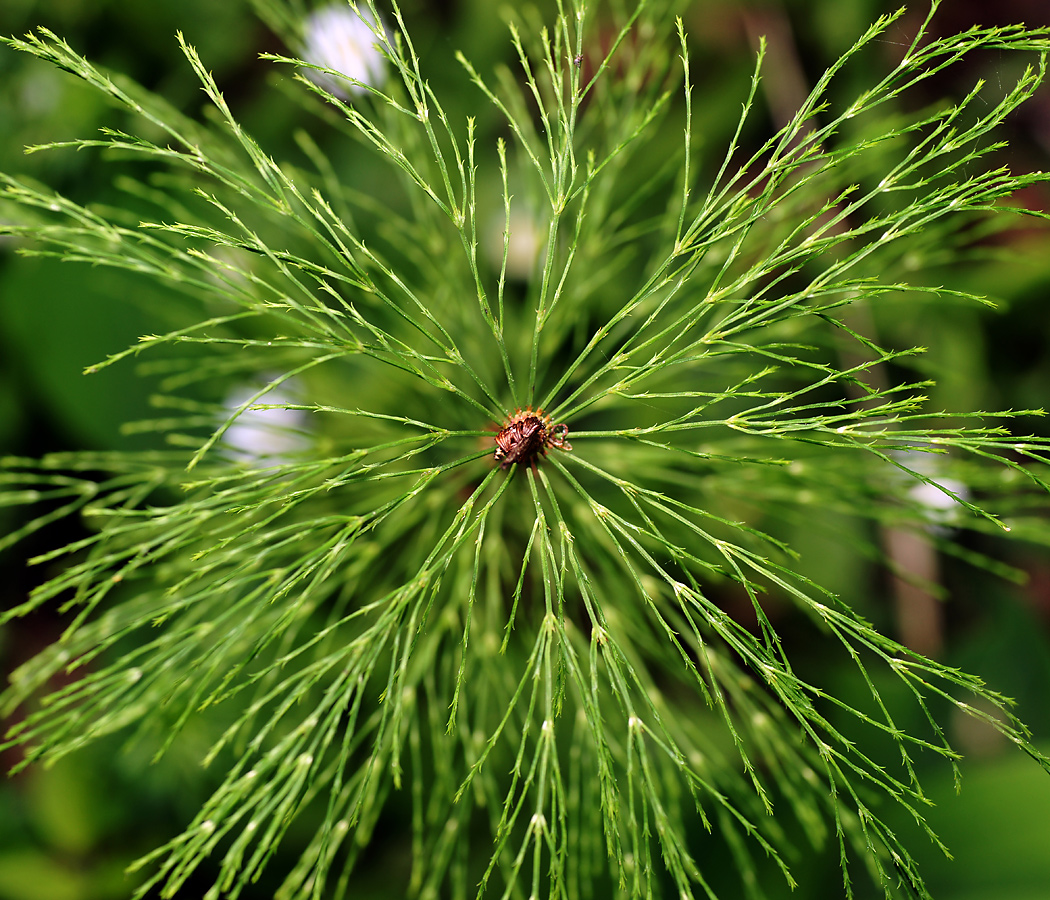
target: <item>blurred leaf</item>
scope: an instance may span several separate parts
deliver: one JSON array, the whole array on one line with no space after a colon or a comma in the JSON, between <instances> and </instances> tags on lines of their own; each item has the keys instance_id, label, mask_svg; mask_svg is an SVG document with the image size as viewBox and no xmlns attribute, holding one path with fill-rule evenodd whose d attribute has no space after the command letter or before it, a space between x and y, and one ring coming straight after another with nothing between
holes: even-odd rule
<instances>
[{"instance_id":1,"label":"blurred leaf","mask_svg":"<svg viewBox=\"0 0 1050 900\"><path fill-rule=\"evenodd\" d=\"M71 440L97 447L144 447L156 439L149 436L122 437L119 430L122 423L149 415L149 383L133 376L131 366L107 369L89 377L83 374L84 368L118 349L135 343L139 336L159 327L126 298L128 290L139 286L122 274L26 260L13 263L0 272L0 335L19 377L22 394L44 404Z\"/></svg>"},{"instance_id":2,"label":"blurred leaf","mask_svg":"<svg viewBox=\"0 0 1050 900\"><path fill-rule=\"evenodd\" d=\"M38 771L28 784L30 799L30 817L50 844L67 854L80 856L86 854L99 840L104 815L103 808L107 801L98 789L98 782L85 765L86 759L78 757L61 761L49 769Z\"/></svg>"},{"instance_id":3,"label":"blurred leaf","mask_svg":"<svg viewBox=\"0 0 1050 900\"><path fill-rule=\"evenodd\" d=\"M89 873L78 872L56 864L56 860L46 853L35 849L21 847L0 853L0 897L4 900L79 900L90 896L88 887Z\"/></svg>"},{"instance_id":4,"label":"blurred leaf","mask_svg":"<svg viewBox=\"0 0 1050 900\"><path fill-rule=\"evenodd\" d=\"M1050 894L1050 789L1050 778L1021 755L1005 754L990 761L976 762L963 767L963 790L957 797L948 776L937 786L931 781L931 795L939 804L927 814L930 822L956 858L948 861L931 847L925 852L924 869L928 874L932 894L940 900L1045 900Z\"/></svg>"}]
</instances>

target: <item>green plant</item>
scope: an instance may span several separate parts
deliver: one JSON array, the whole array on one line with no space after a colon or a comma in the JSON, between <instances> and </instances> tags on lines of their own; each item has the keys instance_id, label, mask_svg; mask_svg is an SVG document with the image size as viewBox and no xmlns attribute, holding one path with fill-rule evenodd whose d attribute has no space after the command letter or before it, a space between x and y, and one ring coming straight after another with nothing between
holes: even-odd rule
<instances>
[{"instance_id":1,"label":"green plant","mask_svg":"<svg viewBox=\"0 0 1050 900\"><path fill-rule=\"evenodd\" d=\"M808 578L790 544L798 531L849 518L861 552L877 556L878 528L911 529L953 550L917 483L947 495L956 526L1046 543L1039 517L1047 440L1015 437L1000 423L1016 413L948 415L927 408L915 347L884 348L861 313L891 299L981 301L923 280L923 260L969 244L1014 191L1047 177L984 167L991 132L1041 84L1050 37L1025 27L981 29L934 41L921 29L890 73L844 100L837 81L896 20L884 16L827 72L786 127L745 154L763 55L720 163L698 146L687 34L660 2L632 9L561 8L550 30L526 22L511 26L521 74L486 78L460 59L490 111L457 123L431 88L397 5L389 32L373 8L371 26L393 78L337 97L335 70L275 55L316 98L327 128L343 129L387 168L383 181L356 183L303 131L297 160L277 162L240 127L201 60L183 43L217 120L208 128L89 62L48 31L7 42L81 78L131 112L132 127L71 145L138 157L156 170L132 184L126 209L94 208L5 175L3 197L24 223L3 230L31 240L22 251L116 267L171 286L173 327L101 362L108 367L149 350L165 417L131 427L166 437L164 450L5 460L6 503L46 503L45 512L0 541L5 547L61 517L80 514L91 533L35 560L69 563L5 620L57 600L72 617L61 641L21 669L4 698L8 710L46 694L9 736L28 762L56 760L87 742L126 729L162 756L187 728L214 730L204 762L222 772L213 794L183 833L141 861L149 873L139 890L173 896L210 856L220 859L211 896L237 896L262 870L294 822L313 828L277 896L340 896L383 814L408 802L414 866L404 888L410 896L712 896L721 877L709 854L727 851L746 895L769 889L767 858L789 884L798 825L813 848L836 844L848 895L858 866L889 895L929 896L905 844L878 803L887 797L924 827L917 755L957 759L938 721L952 707L984 720L1048 767L1003 698L974 677L915 654L869 625L851 602ZM984 49L1035 56L1010 87L979 85L957 102L909 111L901 100L944 69ZM534 466L496 466L493 435L517 407L541 408L567 426L572 450L555 448ZM854 662L868 696L846 698L790 655L769 609L793 609L816 646ZM268 458L238 456L225 441L238 416L273 408L296 410L298 437ZM515 275L512 242L523 210L542 235L529 275ZM260 12L294 44L298 19L276 0L259 0ZM504 222L491 271L483 254L492 215ZM740 597L751 607L752 628L724 608ZM510 129L492 143L494 109ZM227 409L231 389L258 384ZM80 677L47 692L64 669Z\"/></svg>"}]
</instances>

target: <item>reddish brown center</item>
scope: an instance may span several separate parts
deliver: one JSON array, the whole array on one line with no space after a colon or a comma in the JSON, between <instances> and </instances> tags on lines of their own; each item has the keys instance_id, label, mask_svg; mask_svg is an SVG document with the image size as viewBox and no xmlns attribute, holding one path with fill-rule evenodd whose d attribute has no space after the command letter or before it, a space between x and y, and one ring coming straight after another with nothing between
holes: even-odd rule
<instances>
[{"instance_id":1,"label":"reddish brown center","mask_svg":"<svg viewBox=\"0 0 1050 900\"><path fill-rule=\"evenodd\" d=\"M513 464L535 465L539 458L546 454L548 446L553 446L567 450L571 448L565 439L569 429L564 425L550 426L550 420L541 411L534 413L530 410L523 411L519 410L496 435L495 440L497 447L494 457L504 470Z\"/></svg>"},{"instance_id":2,"label":"reddish brown center","mask_svg":"<svg viewBox=\"0 0 1050 900\"><path fill-rule=\"evenodd\" d=\"M506 468L515 463L533 464L538 455L544 452L547 435L547 430L542 419L534 415L526 415L521 418L513 420L496 435L497 448L496 457L500 462L502 468Z\"/></svg>"}]
</instances>

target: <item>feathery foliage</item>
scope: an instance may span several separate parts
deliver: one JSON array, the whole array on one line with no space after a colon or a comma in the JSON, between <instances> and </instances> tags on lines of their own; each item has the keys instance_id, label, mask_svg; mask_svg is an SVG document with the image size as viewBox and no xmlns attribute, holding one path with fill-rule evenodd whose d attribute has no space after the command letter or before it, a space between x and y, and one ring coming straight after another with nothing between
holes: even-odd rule
<instances>
[{"instance_id":1,"label":"feathery foliage","mask_svg":"<svg viewBox=\"0 0 1050 900\"><path fill-rule=\"evenodd\" d=\"M741 90L739 127L723 143L701 133L687 34L668 3L560 3L553 23L511 22L520 69L487 75L460 57L484 114L456 122L430 84L402 13L372 10L374 38L392 76L345 99L329 91L338 71L276 55L323 128L341 130L385 168L374 183L340 170L310 134L298 134L299 159L277 161L240 126L202 59L181 43L211 105L209 125L187 118L141 87L95 66L47 30L7 42L77 76L127 110L133 127L58 146L140 158L148 169L122 209L82 205L39 185L2 175L2 198L24 252L118 268L171 289L170 328L100 362L158 377L160 417L130 427L164 436L165 449L3 460L4 504L41 505L3 548L64 517L80 516L87 535L33 561L66 564L3 621L54 602L71 616L61 640L22 668L4 697L5 710L32 705L6 739L29 763L52 761L118 730L164 754L189 726L214 730L204 763L220 773L216 789L184 832L142 860L140 895L174 896L206 859L218 868L209 897L236 897L260 874L293 823L313 830L278 897L342 896L385 810L409 808L413 864L407 896L500 897L715 896L712 853L729 853L744 897L791 885L799 844L837 847L847 897L859 872L890 896L929 896L892 811L903 808L926 833L917 757L957 758L940 723L952 708L984 720L1047 767L1004 698L972 676L921 656L872 627L851 602L805 576L791 536L848 517L861 523L862 551L878 558L879 528L909 528L959 553L916 484L948 496L952 526L1045 543L1046 439L1011 434L1008 413L949 415L929 407L915 347L883 347L864 315L883 301L981 303L927 281L923 269L1043 174L1016 174L993 163L996 127L1042 83L1050 34L1017 26L932 38L922 26L891 69L854 97L839 90L842 72L867 62L898 16L881 17L821 79L788 123L765 141L752 139L763 58ZM568 426L572 450L552 449L536 466L494 466L493 435L517 407L539 409ZM1030 57L1016 79L931 108L908 100L937 74L985 50ZM855 663L868 695L844 697L799 660L769 609L794 610L815 645ZM241 418L273 407L297 411L295 438L269 456L244 457L227 440ZM259 13L296 48L297 17L279 0L258 0ZM531 226L538 235L529 270L516 269L514 245ZM246 381L257 386L229 407L223 399ZM754 621L726 611L743 598Z\"/></svg>"}]
</instances>

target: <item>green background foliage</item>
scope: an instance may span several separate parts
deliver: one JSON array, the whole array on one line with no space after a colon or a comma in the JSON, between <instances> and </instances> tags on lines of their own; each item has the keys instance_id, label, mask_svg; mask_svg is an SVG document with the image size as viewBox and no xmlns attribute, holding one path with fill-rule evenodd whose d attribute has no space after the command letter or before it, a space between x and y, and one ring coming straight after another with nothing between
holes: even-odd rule
<instances>
[{"instance_id":1,"label":"green background foliage","mask_svg":"<svg viewBox=\"0 0 1050 900\"><path fill-rule=\"evenodd\" d=\"M143 356L83 377L83 370L134 343L140 335L167 332L187 321L186 301L168 285L130 273L16 256L11 237L0 248L0 454L36 456L57 450L164 449L160 431L121 425L169 414L151 405L165 374ZM200 769L217 727L190 720L162 760L152 765L152 748L109 736L52 766L20 772L0 792L0 900L124 897L142 875L124 876L125 866L182 831L218 784L220 773ZM294 135L305 128L339 171L374 186L390 176L361 142L348 140L289 84L289 68L259 60L259 53L293 53L243 4L183 0L163 3L14 0L0 8L0 34L19 34L43 24L92 61L136 79L193 121L207 120L199 82L173 36L180 29L211 72L237 119L271 156L304 165L309 154ZM944 301L918 303L907 292L877 305L872 326L888 348L928 347L918 366L934 410L1029 409L1044 406L1050 378L1050 258L1044 229L1026 224L979 239L933 228L911 248L912 282L995 298L998 310ZM936 806L927 818L957 857L950 863L916 831L907 842L939 900L1037 900L1050 882L1050 788L1045 773L989 728L949 714L948 736L964 753L962 794L956 797L950 767L930 753L915 762ZM750 83L758 34L768 35L767 83L742 142L751 151L785 122L819 76L886 9L873 2L799 1L779 4L698 3L682 7L691 49L692 113L700 178L713 179ZM1050 568L1044 544L1005 543L988 530L942 541L937 579L950 597L934 630L940 661L980 675L995 690L1014 698L1039 747L1050 741ZM5 47L0 50L0 170L41 180L76 202L127 207L148 219L151 197L128 194L132 177L165 189L161 166L144 179L151 162L66 150L22 156L21 146L90 137L102 126L120 130L141 123L68 75ZM469 114L486 149L503 127L500 116L471 82L454 55L460 49L486 83L516 58L504 22L487 3L406 4L403 11L430 85L457 129ZM855 517L828 504L814 518L769 515L762 523L801 554L798 571L840 595L887 634L899 638L891 578L873 561ZM798 671L860 705L868 690L854 664L808 632L805 617L775 597L767 607ZM407 870L413 849L410 800L394 793L355 876L355 896L391 897L388 872ZM4 556L3 608L18 606L38 581L58 574L58 563L26 568L22 559L83 535L77 524L68 522ZM1014 172L1047 168L1046 87L1005 125ZM791 897L839 896L841 884L834 841L811 852L802 826L792 822L800 853L787 861L800 885ZM7 624L0 645L5 674L58 637L67 622L51 610ZM957 83L946 77L927 86L926 103L963 96L977 76L1008 89L1021 73L1018 61L990 52L967 64ZM501 196L499 173L488 156L477 177L482 243L496 244L495 263L478 251L488 279L498 269ZM532 501L523 472L507 486L507 509L489 529L514 535L517 560L530 539ZM263 878L241 896L268 897L312 837L310 824L296 821ZM412 397L394 377L368 389L375 407L427 419L426 395ZM350 374L312 382L311 402L351 408L362 384ZM736 895L729 850L716 842L700 852L705 873L725 897ZM743 518L753 515L745 477L729 474L708 488ZM667 183L654 161L680 145L681 131L665 123L637 177ZM935 30L943 35L979 22L980 5L959 4L942 11ZM624 277L641 269L625 228L622 257L614 257L605 278ZM915 23L908 19L867 52L877 69L894 59L893 39ZM217 875L210 860L183 886L181 896L201 896ZM849 70L835 87L838 99L854 96L866 83L862 65ZM625 194L607 198L611 223L618 204L655 217L663 212ZM985 552L1005 561L1003 574L975 569L959 557ZM752 626L747 596L724 593L730 616ZM412 218L412 199L391 183L390 212ZM618 450L595 441L587 459L599 466L614 464ZM1047 186L1034 184L1020 201L1039 211L1047 206ZM1015 433L1048 433L1042 420L1025 416L1010 424ZM820 472L825 487L851 479L849 465ZM21 524L17 508L0 507L0 532ZM996 24L1033 17L998 3ZM883 672L878 687L893 703L895 687ZM914 710L899 727L921 729L921 714ZM764 868L758 861L772 897L783 888ZM595 315L610 315L617 305L596 300ZM658 471L654 457L637 454L638 466ZM677 52L676 35L662 35L668 56ZM762 485L772 509L777 502L772 480ZM463 430L489 426L463 416ZM332 445L350 439L334 425ZM9 766L19 762L16 748L4 752ZM572 285L600 298L600 286ZM514 509L530 511L518 527ZM483 229L496 220L496 241ZM510 283L508 297L526 289Z\"/></svg>"}]
</instances>

